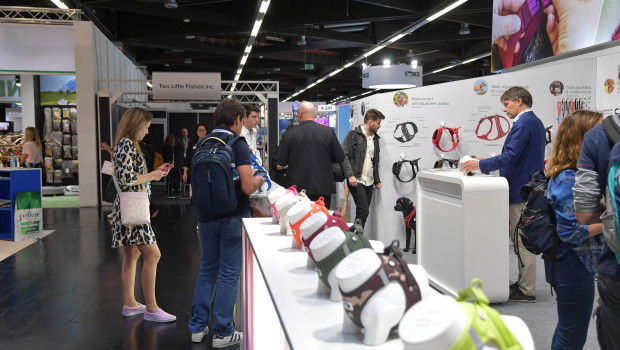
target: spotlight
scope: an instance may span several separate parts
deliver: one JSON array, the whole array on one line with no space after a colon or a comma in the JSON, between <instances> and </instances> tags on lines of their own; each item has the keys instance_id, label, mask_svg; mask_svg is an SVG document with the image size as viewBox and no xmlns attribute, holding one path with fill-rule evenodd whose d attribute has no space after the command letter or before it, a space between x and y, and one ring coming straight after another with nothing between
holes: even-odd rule
<instances>
[{"instance_id":1,"label":"spotlight","mask_svg":"<svg viewBox=\"0 0 620 350\"><path fill-rule=\"evenodd\" d=\"M390 60L388 59L384 59L383 64L385 66L389 66L390 64Z\"/></svg>"},{"instance_id":2,"label":"spotlight","mask_svg":"<svg viewBox=\"0 0 620 350\"><path fill-rule=\"evenodd\" d=\"M19 75L15 76L15 86L21 87L21 80Z\"/></svg>"},{"instance_id":3,"label":"spotlight","mask_svg":"<svg viewBox=\"0 0 620 350\"><path fill-rule=\"evenodd\" d=\"M178 8L178 4L176 0L165 0L164 3L164 7L168 9L174 9Z\"/></svg>"},{"instance_id":4,"label":"spotlight","mask_svg":"<svg viewBox=\"0 0 620 350\"><path fill-rule=\"evenodd\" d=\"M413 59L411 62L411 65L413 68L417 68L418 62L417 60Z\"/></svg>"},{"instance_id":5,"label":"spotlight","mask_svg":"<svg viewBox=\"0 0 620 350\"><path fill-rule=\"evenodd\" d=\"M186 58L185 60L184 58L184 63L187 64L192 64L192 59L190 58Z\"/></svg>"},{"instance_id":6,"label":"spotlight","mask_svg":"<svg viewBox=\"0 0 620 350\"><path fill-rule=\"evenodd\" d=\"M470 34L470 30L468 24L469 23L461 23L461 27L459 33L461 35L466 35Z\"/></svg>"}]
</instances>

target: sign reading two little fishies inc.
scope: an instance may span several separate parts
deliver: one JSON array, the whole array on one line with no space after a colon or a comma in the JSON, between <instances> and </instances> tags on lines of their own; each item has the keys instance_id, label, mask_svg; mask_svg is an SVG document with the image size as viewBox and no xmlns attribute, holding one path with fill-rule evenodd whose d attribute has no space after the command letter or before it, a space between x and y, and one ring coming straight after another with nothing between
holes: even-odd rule
<instances>
[{"instance_id":1,"label":"sign reading two little fishies inc.","mask_svg":"<svg viewBox=\"0 0 620 350\"><path fill-rule=\"evenodd\" d=\"M205 100L221 100L221 73L186 73L164 72L153 72L152 77L152 82L153 98L157 100L192 100L196 101Z\"/></svg>"}]
</instances>

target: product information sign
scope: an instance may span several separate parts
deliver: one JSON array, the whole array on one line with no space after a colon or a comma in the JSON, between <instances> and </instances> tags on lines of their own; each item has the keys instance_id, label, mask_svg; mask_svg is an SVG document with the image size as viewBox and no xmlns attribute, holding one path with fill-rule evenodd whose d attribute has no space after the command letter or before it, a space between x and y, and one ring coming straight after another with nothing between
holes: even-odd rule
<instances>
[{"instance_id":1,"label":"product information sign","mask_svg":"<svg viewBox=\"0 0 620 350\"><path fill-rule=\"evenodd\" d=\"M153 72L152 91L153 89L153 98L157 100L217 100L221 100L221 73L199 73L195 72L189 73L157 72Z\"/></svg>"}]
</instances>

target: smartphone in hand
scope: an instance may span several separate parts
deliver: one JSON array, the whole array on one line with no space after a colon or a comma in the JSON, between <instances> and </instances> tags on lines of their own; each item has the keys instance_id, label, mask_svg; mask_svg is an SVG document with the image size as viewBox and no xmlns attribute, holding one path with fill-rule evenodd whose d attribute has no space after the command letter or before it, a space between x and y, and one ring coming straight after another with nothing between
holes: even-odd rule
<instances>
[{"instance_id":1,"label":"smartphone in hand","mask_svg":"<svg viewBox=\"0 0 620 350\"><path fill-rule=\"evenodd\" d=\"M169 164L168 165L164 170L164 172L168 172L170 170L175 166L173 165L175 164L171 163Z\"/></svg>"}]
</instances>

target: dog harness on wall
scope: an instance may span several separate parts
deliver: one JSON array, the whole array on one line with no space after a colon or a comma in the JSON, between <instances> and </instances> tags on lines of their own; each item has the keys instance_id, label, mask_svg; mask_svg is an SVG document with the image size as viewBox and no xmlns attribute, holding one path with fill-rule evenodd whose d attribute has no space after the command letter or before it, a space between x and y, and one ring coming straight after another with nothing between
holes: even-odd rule
<instances>
[{"instance_id":1,"label":"dog harness on wall","mask_svg":"<svg viewBox=\"0 0 620 350\"><path fill-rule=\"evenodd\" d=\"M516 33L512 34L509 38L506 50L502 53L500 48L500 56L502 60L503 68L507 68L518 65L521 60L526 47L538 30L542 22L547 19L544 9L553 3L551 0L526 0L521 7L518 13L518 15L521 21L521 29ZM516 54L514 51L518 43L520 43L520 50Z\"/></svg>"},{"instance_id":2,"label":"dog harness on wall","mask_svg":"<svg viewBox=\"0 0 620 350\"><path fill-rule=\"evenodd\" d=\"M396 140L402 143L408 142L414 138L418 131L417 126L412 122L404 122L396 125L393 135ZM397 133L400 129L400 133L398 135ZM411 132L408 130L411 129Z\"/></svg>"},{"instance_id":3,"label":"dog harness on wall","mask_svg":"<svg viewBox=\"0 0 620 350\"><path fill-rule=\"evenodd\" d=\"M302 244L301 233L300 227L302 223L314 213L322 212L329 216L329 211L325 206L324 199L322 196L314 202L316 203L311 203L311 210L303 216L300 220L293 224L289 222L294 239L300 244Z\"/></svg>"},{"instance_id":4,"label":"dog harness on wall","mask_svg":"<svg viewBox=\"0 0 620 350\"><path fill-rule=\"evenodd\" d=\"M315 265L320 279L325 285L329 285L328 281L328 277L331 272L343 259L354 251L364 248L368 248L372 249L372 247L367 239L356 230L355 232L348 231L344 231L346 238L344 242L333 252L326 258L320 261L315 261Z\"/></svg>"},{"instance_id":5,"label":"dog harness on wall","mask_svg":"<svg viewBox=\"0 0 620 350\"><path fill-rule=\"evenodd\" d=\"M311 235L307 239L301 238L303 243L303 248L308 254L311 259L314 260L314 258L309 248L310 245L313 239L320 233L328 228L333 227L338 227L344 231L350 230L345 220L334 212L334 215L327 214L327 220L325 224L324 224Z\"/></svg>"},{"instance_id":6,"label":"dog harness on wall","mask_svg":"<svg viewBox=\"0 0 620 350\"><path fill-rule=\"evenodd\" d=\"M503 137L508 133L511 127L510 122L504 117L500 115L494 115L492 116L484 117L479 120L475 133L478 138L489 141L493 141ZM488 120L490 123L490 128L486 134L479 134L479 130L481 125ZM497 135L493 138L489 138L489 134L494 130L494 126L497 131ZM502 126L502 118L505 122L508 127L505 131Z\"/></svg>"},{"instance_id":7,"label":"dog harness on wall","mask_svg":"<svg viewBox=\"0 0 620 350\"><path fill-rule=\"evenodd\" d=\"M382 261L381 265L371 278L366 281L360 286L352 291L344 293L341 288L344 309L347 315L358 327L363 328L364 326L361 321L361 314L367 302L377 291L390 284L391 281L395 281L400 284L406 296L406 306L405 311L412 307L416 303L421 300L421 295L419 286L408 267L406 262L402 257L402 253L398 247L398 241L394 241L390 246L386 247L385 251L385 255L379 255Z\"/></svg>"},{"instance_id":8,"label":"dog harness on wall","mask_svg":"<svg viewBox=\"0 0 620 350\"><path fill-rule=\"evenodd\" d=\"M477 278L473 279L469 287L459 292L459 296L456 300L464 312L466 319L465 328L457 340L452 345L448 350L474 350L481 349L485 345L491 344L495 343L499 349L508 350L522 350L523 348L516 338L505 324L498 312L489 306L489 301L482 291L482 282ZM467 300L473 300L471 303Z\"/></svg>"},{"instance_id":9,"label":"dog harness on wall","mask_svg":"<svg viewBox=\"0 0 620 350\"><path fill-rule=\"evenodd\" d=\"M410 182L411 181L415 179L417 175L418 170L419 172L418 162L420 158L413 160L401 160L397 162L394 163L392 169L392 173L396 176L398 180L404 183ZM400 173L404 163L409 163L411 166L413 174L411 179L407 180L406 181L400 178Z\"/></svg>"},{"instance_id":10,"label":"dog harness on wall","mask_svg":"<svg viewBox=\"0 0 620 350\"><path fill-rule=\"evenodd\" d=\"M545 128L546 134L545 146L546 146L552 142L551 134L551 130L553 126L548 126L550 127Z\"/></svg>"},{"instance_id":11,"label":"dog harness on wall","mask_svg":"<svg viewBox=\"0 0 620 350\"><path fill-rule=\"evenodd\" d=\"M459 160L457 159L449 159L444 158L437 160L434 164L433 169L443 168L444 163L445 164L447 164L449 168L457 168Z\"/></svg>"},{"instance_id":12,"label":"dog harness on wall","mask_svg":"<svg viewBox=\"0 0 620 350\"><path fill-rule=\"evenodd\" d=\"M460 127L454 128L442 127L435 130L433 134L432 141L435 146L440 150L444 152L449 152L453 150L458 146L460 139L458 133ZM442 135L444 131L448 131L450 133L452 142L453 143L452 147L448 150L442 149L440 143Z\"/></svg>"}]
</instances>

